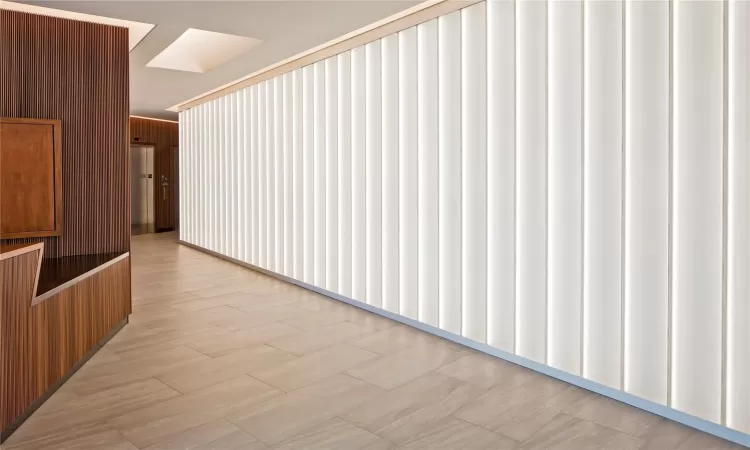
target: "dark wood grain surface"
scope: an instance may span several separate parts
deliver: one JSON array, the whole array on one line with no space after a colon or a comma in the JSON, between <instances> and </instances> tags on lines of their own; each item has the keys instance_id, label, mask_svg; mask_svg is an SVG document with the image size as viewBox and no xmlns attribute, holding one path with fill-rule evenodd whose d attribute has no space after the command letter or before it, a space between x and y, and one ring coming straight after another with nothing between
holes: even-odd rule
<instances>
[{"instance_id":1,"label":"dark wood grain surface","mask_svg":"<svg viewBox=\"0 0 750 450\"><path fill-rule=\"evenodd\" d=\"M45 257L128 251L130 234L128 125L129 109L129 71L128 32L125 28L5 10L0 10L0 116L60 120L62 131L63 235L50 237L15 239L9 242L45 242Z\"/></svg>"}]
</instances>

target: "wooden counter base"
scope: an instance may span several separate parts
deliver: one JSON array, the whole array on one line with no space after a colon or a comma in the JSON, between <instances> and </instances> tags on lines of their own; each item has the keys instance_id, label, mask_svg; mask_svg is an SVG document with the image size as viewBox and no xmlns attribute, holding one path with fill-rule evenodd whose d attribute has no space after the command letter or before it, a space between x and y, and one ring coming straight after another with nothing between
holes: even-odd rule
<instances>
[{"instance_id":1,"label":"wooden counter base","mask_svg":"<svg viewBox=\"0 0 750 450\"><path fill-rule=\"evenodd\" d=\"M27 251L0 259L0 283L3 287L0 302L0 431L0 443L92 355L126 322L131 310L130 260L129 255L100 270L92 271L76 283L56 293L38 304L33 304L41 252Z\"/></svg>"}]
</instances>

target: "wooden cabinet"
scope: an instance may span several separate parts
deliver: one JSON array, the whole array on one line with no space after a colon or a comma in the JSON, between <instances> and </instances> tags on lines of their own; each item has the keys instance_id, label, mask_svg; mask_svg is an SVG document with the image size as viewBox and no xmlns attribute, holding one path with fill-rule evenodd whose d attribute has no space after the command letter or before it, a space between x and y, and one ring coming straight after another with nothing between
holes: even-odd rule
<instances>
[{"instance_id":1,"label":"wooden cabinet","mask_svg":"<svg viewBox=\"0 0 750 450\"><path fill-rule=\"evenodd\" d=\"M0 118L0 239L54 236L62 235L62 204L61 121L51 120L16 118Z\"/></svg>"}]
</instances>

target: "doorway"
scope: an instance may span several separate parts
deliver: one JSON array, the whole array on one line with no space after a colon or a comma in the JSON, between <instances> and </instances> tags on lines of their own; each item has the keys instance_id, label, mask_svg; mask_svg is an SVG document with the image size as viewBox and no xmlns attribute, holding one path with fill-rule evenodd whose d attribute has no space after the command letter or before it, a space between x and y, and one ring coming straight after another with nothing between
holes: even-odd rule
<instances>
[{"instance_id":1,"label":"doorway","mask_svg":"<svg viewBox=\"0 0 750 450\"><path fill-rule=\"evenodd\" d=\"M150 233L155 232L154 197L154 181L153 177L154 169L154 155L155 147L152 145L131 145L130 149L131 197L131 235Z\"/></svg>"}]
</instances>

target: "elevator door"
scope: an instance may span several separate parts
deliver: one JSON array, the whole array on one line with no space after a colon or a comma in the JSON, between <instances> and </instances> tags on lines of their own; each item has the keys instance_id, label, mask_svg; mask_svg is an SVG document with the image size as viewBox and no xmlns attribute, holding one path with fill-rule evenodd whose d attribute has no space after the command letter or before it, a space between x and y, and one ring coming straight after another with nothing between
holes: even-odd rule
<instances>
[{"instance_id":1,"label":"elevator door","mask_svg":"<svg viewBox=\"0 0 750 450\"><path fill-rule=\"evenodd\" d=\"M154 146L138 146L131 146L130 155L131 153L131 234L135 234L154 233L154 181L153 177L154 163Z\"/></svg>"}]
</instances>

